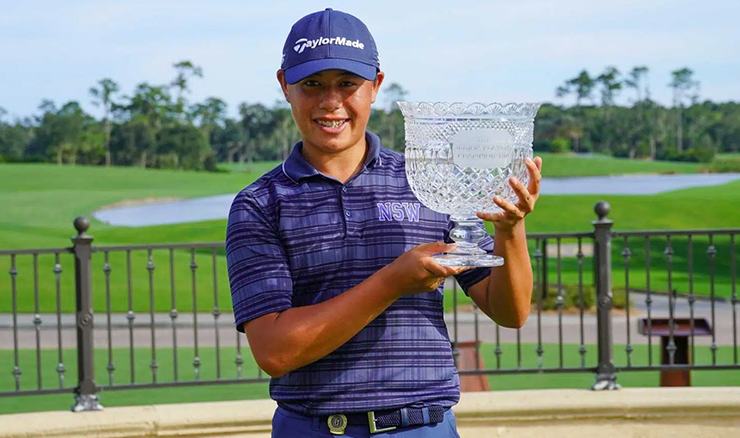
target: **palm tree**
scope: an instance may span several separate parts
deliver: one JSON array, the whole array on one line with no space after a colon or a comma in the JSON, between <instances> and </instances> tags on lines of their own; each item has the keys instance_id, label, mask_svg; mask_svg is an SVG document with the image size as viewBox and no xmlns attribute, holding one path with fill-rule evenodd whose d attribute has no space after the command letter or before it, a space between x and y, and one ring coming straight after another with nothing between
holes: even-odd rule
<instances>
[{"instance_id":1,"label":"palm tree","mask_svg":"<svg viewBox=\"0 0 740 438\"><path fill-rule=\"evenodd\" d=\"M637 66L632 69L629 74L629 77L625 79L624 84L628 87L632 88L636 90L637 98L636 103L638 107L639 118L642 119L642 106L643 101L642 90L643 90L642 85L643 80L647 75L649 71L648 67L644 66Z\"/></svg>"},{"instance_id":2,"label":"palm tree","mask_svg":"<svg viewBox=\"0 0 740 438\"><path fill-rule=\"evenodd\" d=\"M575 94L576 100L576 113L582 117L581 102L585 99L592 100L592 94L596 83L586 70L582 70L578 76L568 80L561 86L556 89L556 93L557 97L563 97L571 94ZM572 133L577 134L577 137L572 137L574 144L573 151L578 152L580 144L580 139L583 131L580 126L576 126L577 129L573 130Z\"/></svg>"},{"instance_id":3,"label":"palm tree","mask_svg":"<svg viewBox=\"0 0 740 438\"><path fill-rule=\"evenodd\" d=\"M103 121L104 133L104 145L106 153L105 160L106 167L111 167L110 138L110 133L111 129L110 122L110 114L114 104L113 99L113 95L119 91L119 85L111 79L105 78L98 82L99 88L93 87L89 88L89 94L93 99L92 103L97 107L102 105L104 108L104 117Z\"/></svg>"},{"instance_id":4,"label":"palm tree","mask_svg":"<svg viewBox=\"0 0 740 438\"><path fill-rule=\"evenodd\" d=\"M649 92L646 85L645 90L645 97L643 97L643 82L649 71L648 67L644 66L636 66L630 71L629 76L625 79L624 83L627 87L635 89L636 93L636 99L635 106L637 109L637 121L636 134L634 141L639 141L647 132L649 136L650 154L653 160L655 157L655 144L654 133L651 124L645 123L644 112L645 114L645 100Z\"/></svg>"},{"instance_id":5,"label":"palm tree","mask_svg":"<svg viewBox=\"0 0 740 438\"><path fill-rule=\"evenodd\" d=\"M699 85L698 81L693 80L693 70L684 67L684 68L676 70L672 72L672 79L669 85L673 90L673 100L678 112L677 123L677 152L683 152L683 105L687 96L696 99L696 95L690 95L691 91L698 90Z\"/></svg>"},{"instance_id":6,"label":"palm tree","mask_svg":"<svg viewBox=\"0 0 740 438\"><path fill-rule=\"evenodd\" d=\"M169 85L177 89L177 98L175 110L178 115L178 119L182 121L185 110L185 104L184 95L187 90L188 92L188 80L193 77L203 78L203 73L202 68L193 64L191 61L186 60L173 65L177 71L177 76Z\"/></svg>"}]
</instances>

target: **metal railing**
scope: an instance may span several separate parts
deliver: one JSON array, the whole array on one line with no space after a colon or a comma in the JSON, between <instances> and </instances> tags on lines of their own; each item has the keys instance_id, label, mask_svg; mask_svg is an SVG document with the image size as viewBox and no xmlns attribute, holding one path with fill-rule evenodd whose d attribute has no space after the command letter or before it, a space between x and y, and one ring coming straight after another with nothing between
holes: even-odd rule
<instances>
[{"instance_id":1,"label":"metal railing","mask_svg":"<svg viewBox=\"0 0 740 438\"><path fill-rule=\"evenodd\" d=\"M0 367L8 369L13 379L10 383L0 378L0 396L60 393L75 393L74 411L101 409L98 392L110 390L233 383L265 383L269 379L254 362L243 335L234 330L232 314L221 311L230 307L223 242L145 245L93 246L88 219L78 218L73 222L78 234L72 238L73 247L35 250L1 250L0 259L9 261L9 289L0 282ZM483 317L453 281L446 303L446 317L460 376L541 373L590 373L596 377L592 389L617 389L617 374L632 371L661 371L674 377L689 370L739 369L737 331L736 229L649 231L613 231L607 202L599 202L595 209L598 217L591 231L578 233L535 233L528 236L534 273L532 315L521 329L506 329ZM475 360L464 365L459 359L472 344ZM74 277L65 274L74 264ZM661 336L660 347L652 338ZM77 379L67 376L76 369ZM697 247L705 254L697 258Z\"/></svg>"}]
</instances>

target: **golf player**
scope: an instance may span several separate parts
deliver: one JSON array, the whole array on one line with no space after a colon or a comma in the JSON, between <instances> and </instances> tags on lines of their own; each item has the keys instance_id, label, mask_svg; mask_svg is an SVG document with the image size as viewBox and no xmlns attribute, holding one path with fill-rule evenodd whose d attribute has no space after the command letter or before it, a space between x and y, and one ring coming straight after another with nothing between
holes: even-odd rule
<instances>
[{"instance_id":1,"label":"golf player","mask_svg":"<svg viewBox=\"0 0 740 438\"><path fill-rule=\"evenodd\" d=\"M449 243L450 217L423 206L411 191L406 177L404 156L383 147L378 136L366 130L372 107L384 79L375 42L367 27L356 16L328 9L304 16L293 25L285 42L278 80L302 138L284 162L241 191L231 205L226 235L226 252L236 329L245 333L257 365L271 376L270 397L278 403L272 422L272 437L454 437L458 436L452 409L460 397L459 380L443 315L443 283L451 275L487 316L504 327L521 327L529 316L532 276L523 218L533 210L539 194L541 159L526 160L531 180L527 188L513 177L509 182L520 198L517 206L497 197L493 201L504 210L498 213L477 213L480 218L495 224L495 234L485 238L482 248L506 259L503 267L464 269L439 265L430 256L454 249Z\"/></svg>"}]
</instances>

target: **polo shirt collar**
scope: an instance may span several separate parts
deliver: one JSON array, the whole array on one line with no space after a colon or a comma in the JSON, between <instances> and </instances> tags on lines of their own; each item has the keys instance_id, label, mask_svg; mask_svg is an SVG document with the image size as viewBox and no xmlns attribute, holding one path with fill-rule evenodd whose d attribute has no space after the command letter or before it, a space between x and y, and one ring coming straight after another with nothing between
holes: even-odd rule
<instances>
[{"instance_id":1,"label":"polo shirt collar","mask_svg":"<svg viewBox=\"0 0 740 438\"><path fill-rule=\"evenodd\" d=\"M311 177L317 175L321 175L321 173L305 160L301 153L303 142L299 141L294 147L291 153L283 164L283 170L288 177L297 182L302 179ZM380 153L380 140L378 136L370 131L365 132L366 143L368 148L365 161L364 166L368 168L381 164Z\"/></svg>"}]
</instances>

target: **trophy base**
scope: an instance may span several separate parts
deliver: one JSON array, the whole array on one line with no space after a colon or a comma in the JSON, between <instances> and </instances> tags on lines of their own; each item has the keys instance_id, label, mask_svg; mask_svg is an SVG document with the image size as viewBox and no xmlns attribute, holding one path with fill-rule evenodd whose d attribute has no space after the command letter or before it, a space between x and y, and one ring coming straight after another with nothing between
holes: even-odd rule
<instances>
[{"instance_id":1,"label":"trophy base","mask_svg":"<svg viewBox=\"0 0 740 438\"><path fill-rule=\"evenodd\" d=\"M462 254L449 253L432 256L432 259L439 264L444 266L461 267L496 267L504 264L504 258L500 256L485 254Z\"/></svg>"}]
</instances>

